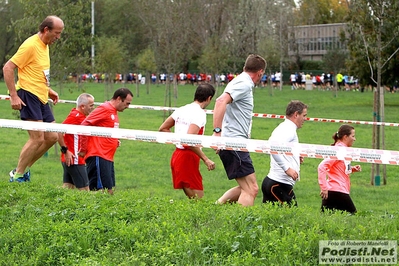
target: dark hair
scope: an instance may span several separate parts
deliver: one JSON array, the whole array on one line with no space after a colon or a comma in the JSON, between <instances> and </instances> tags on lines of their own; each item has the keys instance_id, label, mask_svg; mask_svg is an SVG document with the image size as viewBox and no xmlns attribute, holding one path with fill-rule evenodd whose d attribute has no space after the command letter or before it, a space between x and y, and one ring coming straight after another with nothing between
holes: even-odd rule
<instances>
[{"instance_id":1,"label":"dark hair","mask_svg":"<svg viewBox=\"0 0 399 266\"><path fill-rule=\"evenodd\" d=\"M353 129L354 131L354 127L350 125L344 124L345 125L341 125L337 132L333 134L332 139L333 137L334 143L330 145L333 146L338 142L336 141L343 139L344 136L350 136L352 132Z\"/></svg>"},{"instance_id":2,"label":"dark hair","mask_svg":"<svg viewBox=\"0 0 399 266\"><path fill-rule=\"evenodd\" d=\"M247 57L243 70L246 72L254 73L260 70L265 70L266 66L266 60L262 57L258 55L254 54L251 54Z\"/></svg>"},{"instance_id":3,"label":"dark hair","mask_svg":"<svg viewBox=\"0 0 399 266\"><path fill-rule=\"evenodd\" d=\"M126 99L127 95L131 95L133 98L133 93L127 88L120 88L115 91L113 96L112 99L115 100L119 97L120 97L123 102Z\"/></svg>"},{"instance_id":4,"label":"dark hair","mask_svg":"<svg viewBox=\"0 0 399 266\"><path fill-rule=\"evenodd\" d=\"M302 114L303 110L308 108L308 106L300 101L296 100L292 100L287 106L286 111L286 116L288 117L292 116L295 112L299 112L297 113Z\"/></svg>"},{"instance_id":5,"label":"dark hair","mask_svg":"<svg viewBox=\"0 0 399 266\"><path fill-rule=\"evenodd\" d=\"M197 87L194 97L194 101L203 102L207 100L210 95L213 99L213 97L215 93L215 89L211 84L207 83L203 84L202 84Z\"/></svg>"},{"instance_id":6,"label":"dark hair","mask_svg":"<svg viewBox=\"0 0 399 266\"><path fill-rule=\"evenodd\" d=\"M51 30L54 28L54 19L59 17L55 16L51 15L53 16L47 16L42 22L39 26L39 31L43 33L45 28L47 27L50 31Z\"/></svg>"}]
</instances>

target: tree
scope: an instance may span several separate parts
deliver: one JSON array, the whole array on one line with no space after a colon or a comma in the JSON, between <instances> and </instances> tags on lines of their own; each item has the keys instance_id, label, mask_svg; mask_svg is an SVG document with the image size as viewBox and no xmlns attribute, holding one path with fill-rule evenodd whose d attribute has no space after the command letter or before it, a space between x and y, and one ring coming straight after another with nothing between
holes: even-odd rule
<instances>
[{"instance_id":1,"label":"tree","mask_svg":"<svg viewBox=\"0 0 399 266\"><path fill-rule=\"evenodd\" d=\"M376 117L374 117L377 122L384 121L384 89L382 85L388 81L387 74L384 75L383 70L396 65L388 63L396 55L398 51L399 22L395 19L399 11L399 3L395 0L375 0L371 1L357 0L352 0L350 3L350 12L348 27L350 33L349 46L352 61L349 65L350 69L357 70L365 78L377 86L377 96L375 100L376 110ZM385 149L385 144L384 127L378 126L373 126L373 148L380 149ZM376 176L380 176L380 166L373 164L371 182L374 183L374 172L376 172ZM386 184L386 170L385 166L383 172L384 184ZM364 66L363 70L359 69Z\"/></svg>"},{"instance_id":2,"label":"tree","mask_svg":"<svg viewBox=\"0 0 399 266\"><path fill-rule=\"evenodd\" d=\"M97 45L96 68L102 73L106 73L105 87L105 91L104 95L106 100L109 99L113 90L113 79L117 73L122 73L126 68L126 61L127 55L126 51L122 47L122 39L115 37L101 37L97 39Z\"/></svg>"},{"instance_id":3,"label":"tree","mask_svg":"<svg viewBox=\"0 0 399 266\"><path fill-rule=\"evenodd\" d=\"M325 73L332 70L334 75L335 75L344 70L345 68L345 63L348 56L348 52L344 50L338 48L328 49L327 52L323 57L324 65L324 69ZM338 92L337 87L337 82L335 78L334 77L333 82L334 82L333 91L334 92L336 98Z\"/></svg>"},{"instance_id":4,"label":"tree","mask_svg":"<svg viewBox=\"0 0 399 266\"><path fill-rule=\"evenodd\" d=\"M344 1L338 0L300 0L299 3L299 9L297 9L295 17L296 21L296 25L312 25L319 24L342 23L348 14L348 3Z\"/></svg>"},{"instance_id":5,"label":"tree","mask_svg":"<svg viewBox=\"0 0 399 266\"><path fill-rule=\"evenodd\" d=\"M14 27L13 22L23 17L23 12L21 4L17 1L0 1L0 23L2 26L0 29L0 65L3 66L8 60L11 55L15 53L18 46L15 42L15 37L16 35ZM1 68L0 71L0 78L3 78L3 73Z\"/></svg>"},{"instance_id":6,"label":"tree","mask_svg":"<svg viewBox=\"0 0 399 266\"><path fill-rule=\"evenodd\" d=\"M142 22L138 14L143 11L139 1L123 0L95 0L95 27L96 37L116 37L121 40L121 47L131 55L124 59L127 61L127 70L132 70L136 68L135 61L136 63L135 55L139 54L141 51L147 48L151 41L152 36L147 35L148 29Z\"/></svg>"},{"instance_id":7,"label":"tree","mask_svg":"<svg viewBox=\"0 0 399 266\"><path fill-rule=\"evenodd\" d=\"M156 72L157 68L154 53L150 48L146 48L142 53L138 55L137 60L137 64L138 68L144 71L145 71L146 75L148 78L146 84L147 82L147 94L149 94L150 75L151 71L152 73ZM137 84L137 90L136 92L138 98L139 96L139 89L138 91L139 86Z\"/></svg>"}]
</instances>

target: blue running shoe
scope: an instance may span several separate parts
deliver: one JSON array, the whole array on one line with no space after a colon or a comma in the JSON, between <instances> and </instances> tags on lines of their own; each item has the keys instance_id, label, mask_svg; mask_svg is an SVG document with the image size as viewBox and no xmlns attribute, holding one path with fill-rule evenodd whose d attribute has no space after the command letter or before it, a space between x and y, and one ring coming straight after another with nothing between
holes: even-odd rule
<instances>
[{"instance_id":1,"label":"blue running shoe","mask_svg":"<svg viewBox=\"0 0 399 266\"><path fill-rule=\"evenodd\" d=\"M23 173L25 174L21 177L17 177L19 178L14 179L16 171L16 169L12 169L14 170L11 170L9 174L10 178L9 182L10 181L11 182L15 181L20 183L25 182L29 182L30 180L30 170L27 171L29 172Z\"/></svg>"},{"instance_id":2,"label":"blue running shoe","mask_svg":"<svg viewBox=\"0 0 399 266\"><path fill-rule=\"evenodd\" d=\"M25 173L24 173L23 177L24 181L22 182L29 182L30 180L31 172L30 174L30 169Z\"/></svg>"}]
</instances>

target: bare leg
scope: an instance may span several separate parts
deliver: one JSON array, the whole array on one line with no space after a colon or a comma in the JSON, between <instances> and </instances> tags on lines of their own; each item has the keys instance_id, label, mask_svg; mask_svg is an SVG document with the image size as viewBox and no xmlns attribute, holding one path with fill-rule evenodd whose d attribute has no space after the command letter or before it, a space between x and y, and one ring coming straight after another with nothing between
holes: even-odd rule
<instances>
[{"instance_id":1,"label":"bare leg","mask_svg":"<svg viewBox=\"0 0 399 266\"><path fill-rule=\"evenodd\" d=\"M202 190L198 190L187 188L183 188L183 190L186 195L189 199L202 198L204 196L204 192Z\"/></svg>"},{"instance_id":2,"label":"bare leg","mask_svg":"<svg viewBox=\"0 0 399 266\"><path fill-rule=\"evenodd\" d=\"M217 201L218 204L224 204L228 202L237 202L241 193L241 189L239 186L235 186L237 187L234 187L225 192Z\"/></svg>"},{"instance_id":3,"label":"bare leg","mask_svg":"<svg viewBox=\"0 0 399 266\"><path fill-rule=\"evenodd\" d=\"M49 148L57 142L58 138L58 133L52 132L28 131L29 135L29 139L24 146L21 151L17 167L15 172L21 174L25 173L26 168L32 166ZM40 122L42 121L37 121Z\"/></svg>"},{"instance_id":4,"label":"bare leg","mask_svg":"<svg viewBox=\"0 0 399 266\"><path fill-rule=\"evenodd\" d=\"M69 189L74 189L75 187L75 185L70 183L63 183L63 186L61 187Z\"/></svg>"},{"instance_id":5,"label":"bare leg","mask_svg":"<svg viewBox=\"0 0 399 266\"><path fill-rule=\"evenodd\" d=\"M237 178L236 180L238 183L241 189L241 193L237 202L243 206L253 206L254 204L255 199L258 193L258 187L256 179L255 173L249 175L242 178Z\"/></svg>"},{"instance_id":6,"label":"bare leg","mask_svg":"<svg viewBox=\"0 0 399 266\"><path fill-rule=\"evenodd\" d=\"M33 157L31 161L28 165L28 167L30 167L47 152L58 140L58 133L50 132L45 132L44 135L44 141L40 147L38 149Z\"/></svg>"}]
</instances>

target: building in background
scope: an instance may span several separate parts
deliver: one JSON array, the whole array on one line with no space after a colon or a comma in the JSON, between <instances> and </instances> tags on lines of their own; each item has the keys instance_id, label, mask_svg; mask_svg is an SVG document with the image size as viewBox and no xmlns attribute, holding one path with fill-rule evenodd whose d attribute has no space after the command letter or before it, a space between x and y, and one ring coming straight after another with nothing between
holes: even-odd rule
<instances>
[{"instance_id":1,"label":"building in background","mask_svg":"<svg viewBox=\"0 0 399 266\"><path fill-rule=\"evenodd\" d=\"M341 34L345 32L347 25L346 23L336 23L334 24L325 24L311 25L297 26L293 27L293 33L290 37L288 51L290 57L299 57L303 60L309 60L318 61L322 60L327 51L331 49L342 49L346 50L347 48L345 43L341 41Z\"/></svg>"}]
</instances>

